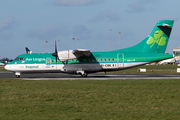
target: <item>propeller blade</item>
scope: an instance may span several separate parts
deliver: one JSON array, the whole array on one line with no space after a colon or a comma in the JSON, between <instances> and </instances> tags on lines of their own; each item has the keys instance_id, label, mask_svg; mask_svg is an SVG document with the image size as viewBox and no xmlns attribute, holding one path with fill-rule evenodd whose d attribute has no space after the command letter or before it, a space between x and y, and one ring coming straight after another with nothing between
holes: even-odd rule
<instances>
[{"instance_id":1,"label":"propeller blade","mask_svg":"<svg viewBox=\"0 0 180 120\"><path fill-rule=\"evenodd\" d=\"M59 56L57 54L57 50L56 39L55 42L55 51L52 55L55 57Z\"/></svg>"},{"instance_id":2,"label":"propeller blade","mask_svg":"<svg viewBox=\"0 0 180 120\"><path fill-rule=\"evenodd\" d=\"M57 53L55 53L51 54L55 57L57 57Z\"/></svg>"},{"instance_id":3,"label":"propeller blade","mask_svg":"<svg viewBox=\"0 0 180 120\"><path fill-rule=\"evenodd\" d=\"M57 48L56 39L55 42L55 53L57 53Z\"/></svg>"},{"instance_id":4,"label":"propeller blade","mask_svg":"<svg viewBox=\"0 0 180 120\"><path fill-rule=\"evenodd\" d=\"M56 39L55 41L55 52L51 55L55 57L56 57L56 71L57 69L57 65L58 59L57 61L58 57L58 53L57 50Z\"/></svg>"},{"instance_id":5,"label":"propeller blade","mask_svg":"<svg viewBox=\"0 0 180 120\"><path fill-rule=\"evenodd\" d=\"M52 54L55 58L56 56L56 63L57 65L58 54L57 50L56 39L55 41L55 52Z\"/></svg>"}]
</instances>

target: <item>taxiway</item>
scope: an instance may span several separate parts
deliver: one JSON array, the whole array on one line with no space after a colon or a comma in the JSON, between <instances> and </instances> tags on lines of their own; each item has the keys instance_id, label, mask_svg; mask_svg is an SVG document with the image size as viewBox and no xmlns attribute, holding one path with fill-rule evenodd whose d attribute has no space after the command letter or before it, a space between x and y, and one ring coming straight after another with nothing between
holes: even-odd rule
<instances>
[{"instance_id":1,"label":"taxiway","mask_svg":"<svg viewBox=\"0 0 180 120\"><path fill-rule=\"evenodd\" d=\"M20 78L18 79L31 80L104 80L121 79L180 79L180 74L147 74L143 73L137 74L131 74L113 73L109 73L105 74L103 73L99 73L89 74L88 77L82 77L79 75L68 74L58 73L40 73L36 74L22 74ZM15 73L9 72L0 72L0 78L16 78L14 74Z\"/></svg>"}]
</instances>

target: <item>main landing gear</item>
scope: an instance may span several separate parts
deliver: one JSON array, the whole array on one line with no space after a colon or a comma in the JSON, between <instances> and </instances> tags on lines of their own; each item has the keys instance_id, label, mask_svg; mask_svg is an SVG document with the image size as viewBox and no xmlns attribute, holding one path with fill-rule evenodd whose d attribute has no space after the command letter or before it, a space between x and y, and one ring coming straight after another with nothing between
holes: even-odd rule
<instances>
[{"instance_id":1,"label":"main landing gear","mask_svg":"<svg viewBox=\"0 0 180 120\"><path fill-rule=\"evenodd\" d=\"M84 72L84 74L81 74L81 77L87 77L88 75L88 74Z\"/></svg>"},{"instance_id":2,"label":"main landing gear","mask_svg":"<svg viewBox=\"0 0 180 120\"><path fill-rule=\"evenodd\" d=\"M80 77L87 77L89 75L84 71L78 71L76 72L82 76Z\"/></svg>"}]
</instances>

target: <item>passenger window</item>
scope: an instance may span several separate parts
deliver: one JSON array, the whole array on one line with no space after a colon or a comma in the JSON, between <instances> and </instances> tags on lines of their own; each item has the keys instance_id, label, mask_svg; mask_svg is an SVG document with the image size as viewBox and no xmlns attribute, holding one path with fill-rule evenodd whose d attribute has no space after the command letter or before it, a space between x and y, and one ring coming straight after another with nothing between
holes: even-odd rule
<instances>
[{"instance_id":1,"label":"passenger window","mask_svg":"<svg viewBox=\"0 0 180 120\"><path fill-rule=\"evenodd\" d=\"M107 60L110 61L110 58Z\"/></svg>"},{"instance_id":2,"label":"passenger window","mask_svg":"<svg viewBox=\"0 0 180 120\"><path fill-rule=\"evenodd\" d=\"M106 61L106 59L103 60Z\"/></svg>"},{"instance_id":3,"label":"passenger window","mask_svg":"<svg viewBox=\"0 0 180 120\"><path fill-rule=\"evenodd\" d=\"M72 61L73 62L74 62L73 58Z\"/></svg>"},{"instance_id":4,"label":"passenger window","mask_svg":"<svg viewBox=\"0 0 180 120\"><path fill-rule=\"evenodd\" d=\"M52 60L52 63L54 63L54 60Z\"/></svg>"},{"instance_id":5,"label":"passenger window","mask_svg":"<svg viewBox=\"0 0 180 120\"><path fill-rule=\"evenodd\" d=\"M98 59L95 60L98 62Z\"/></svg>"},{"instance_id":6,"label":"passenger window","mask_svg":"<svg viewBox=\"0 0 180 120\"><path fill-rule=\"evenodd\" d=\"M99 60L102 61L102 59Z\"/></svg>"},{"instance_id":7,"label":"passenger window","mask_svg":"<svg viewBox=\"0 0 180 120\"><path fill-rule=\"evenodd\" d=\"M114 58L111 60L114 61Z\"/></svg>"}]
</instances>

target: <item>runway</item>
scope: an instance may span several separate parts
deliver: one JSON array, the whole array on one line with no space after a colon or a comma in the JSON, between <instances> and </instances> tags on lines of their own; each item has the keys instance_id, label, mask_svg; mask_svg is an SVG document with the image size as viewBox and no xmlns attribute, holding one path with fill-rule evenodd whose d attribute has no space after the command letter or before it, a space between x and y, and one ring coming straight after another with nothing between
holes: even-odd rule
<instances>
[{"instance_id":1,"label":"runway","mask_svg":"<svg viewBox=\"0 0 180 120\"><path fill-rule=\"evenodd\" d=\"M101 73L89 74L88 77L82 77L79 75L68 74L58 73L40 73L36 74L22 74L20 78L17 79L32 80L104 80L121 79L180 79L180 74L147 74L143 73L137 74L131 74L113 73L106 73L108 74ZM16 78L14 74L15 73L7 72L0 72L0 78L7 78L5 79L12 78Z\"/></svg>"}]
</instances>

